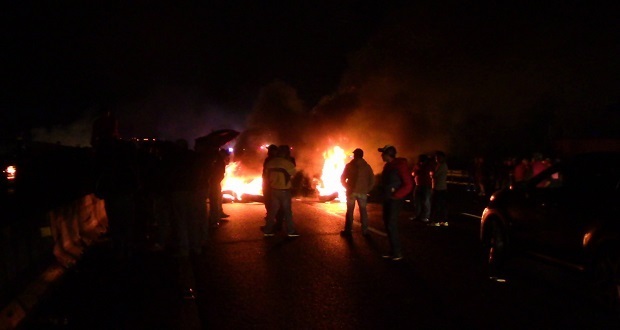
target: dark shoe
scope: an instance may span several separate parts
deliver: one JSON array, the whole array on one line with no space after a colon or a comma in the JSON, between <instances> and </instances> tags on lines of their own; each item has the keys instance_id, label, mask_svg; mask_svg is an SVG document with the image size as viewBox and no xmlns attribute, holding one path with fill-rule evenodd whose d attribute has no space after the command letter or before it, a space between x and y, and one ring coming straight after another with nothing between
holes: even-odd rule
<instances>
[{"instance_id":1,"label":"dark shoe","mask_svg":"<svg viewBox=\"0 0 620 330\"><path fill-rule=\"evenodd\" d=\"M401 255L397 255L399 256L394 256L390 259L393 261L399 261L403 259L403 256Z\"/></svg>"},{"instance_id":2,"label":"dark shoe","mask_svg":"<svg viewBox=\"0 0 620 330\"><path fill-rule=\"evenodd\" d=\"M344 230L340 232L340 235L346 237L351 237L352 235L352 231L348 230Z\"/></svg>"},{"instance_id":3,"label":"dark shoe","mask_svg":"<svg viewBox=\"0 0 620 330\"><path fill-rule=\"evenodd\" d=\"M427 224L431 221L427 218L423 218L419 220L422 221L420 222Z\"/></svg>"},{"instance_id":4,"label":"dark shoe","mask_svg":"<svg viewBox=\"0 0 620 330\"><path fill-rule=\"evenodd\" d=\"M273 231L267 232L265 230L265 226L261 226L260 229L262 233L263 231L264 237L270 237L275 236L274 232Z\"/></svg>"},{"instance_id":5,"label":"dark shoe","mask_svg":"<svg viewBox=\"0 0 620 330\"><path fill-rule=\"evenodd\" d=\"M287 234L287 237L298 237L301 235L296 232L293 233L291 233Z\"/></svg>"}]
</instances>

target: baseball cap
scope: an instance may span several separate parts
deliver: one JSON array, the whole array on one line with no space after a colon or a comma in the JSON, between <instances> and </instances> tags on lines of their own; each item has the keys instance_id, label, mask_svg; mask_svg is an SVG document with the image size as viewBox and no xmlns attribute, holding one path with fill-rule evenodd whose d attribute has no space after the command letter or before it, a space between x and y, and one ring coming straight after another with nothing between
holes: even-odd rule
<instances>
[{"instance_id":1,"label":"baseball cap","mask_svg":"<svg viewBox=\"0 0 620 330\"><path fill-rule=\"evenodd\" d=\"M358 148L357 148L353 151L353 155L358 155L362 157L363 157L363 155L364 153L362 149Z\"/></svg>"},{"instance_id":2,"label":"baseball cap","mask_svg":"<svg viewBox=\"0 0 620 330\"><path fill-rule=\"evenodd\" d=\"M390 145L385 145L384 147L380 148L378 148L378 151L384 154L389 154L387 155L395 156L396 154L396 149L394 146Z\"/></svg>"}]
</instances>

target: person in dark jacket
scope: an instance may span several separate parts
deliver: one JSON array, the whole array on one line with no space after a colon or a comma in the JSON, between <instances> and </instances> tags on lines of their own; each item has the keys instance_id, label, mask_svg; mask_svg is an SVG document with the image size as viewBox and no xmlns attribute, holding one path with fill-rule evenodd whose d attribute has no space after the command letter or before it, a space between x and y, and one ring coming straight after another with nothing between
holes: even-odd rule
<instances>
[{"instance_id":1,"label":"person in dark jacket","mask_svg":"<svg viewBox=\"0 0 620 330\"><path fill-rule=\"evenodd\" d=\"M209 179L209 224L211 228L216 228L220 226L220 221L222 218L222 188L221 183L225 176L225 172L227 163L227 158L228 154L226 150L217 149L216 151L212 151L214 159L211 166L211 171Z\"/></svg>"},{"instance_id":2,"label":"person in dark jacket","mask_svg":"<svg viewBox=\"0 0 620 330\"><path fill-rule=\"evenodd\" d=\"M381 152L382 158L385 163L381 176L381 184L383 196L383 220L390 244L390 252L382 257L396 261L403 259L398 230L398 219L404 203L404 198L412 192L413 183L406 158L396 158L396 147L389 145L377 149Z\"/></svg>"},{"instance_id":3,"label":"person in dark jacket","mask_svg":"<svg viewBox=\"0 0 620 330\"><path fill-rule=\"evenodd\" d=\"M266 211L267 211L268 201L270 197L269 194L269 183L268 176L266 170L266 165L269 161L277 156L278 150L278 145L272 144L267 147L267 156L263 163L262 183L263 195L264 198Z\"/></svg>"},{"instance_id":4,"label":"person in dark jacket","mask_svg":"<svg viewBox=\"0 0 620 330\"><path fill-rule=\"evenodd\" d=\"M350 236L352 232L352 226L356 201L359 207L360 219L363 235L368 235L368 224L367 201L368 194L374 185L374 174L372 169L368 163L363 159L363 150L358 148L353 151L354 159L346 165L341 177L341 182L346 189L347 197L347 209L345 219L345 229L341 231L341 235L346 236Z\"/></svg>"},{"instance_id":5,"label":"person in dark jacket","mask_svg":"<svg viewBox=\"0 0 620 330\"><path fill-rule=\"evenodd\" d=\"M431 207L432 178L431 174L434 168L434 163L427 154L421 154L417 163L413 171L413 175L415 183L414 194L415 215L415 219L424 223L429 223Z\"/></svg>"}]
</instances>

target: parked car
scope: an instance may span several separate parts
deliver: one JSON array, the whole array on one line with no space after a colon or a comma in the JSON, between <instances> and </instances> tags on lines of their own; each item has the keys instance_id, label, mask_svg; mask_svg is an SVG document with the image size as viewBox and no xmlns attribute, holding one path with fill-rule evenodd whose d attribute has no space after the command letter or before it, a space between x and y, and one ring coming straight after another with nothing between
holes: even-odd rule
<instances>
[{"instance_id":1,"label":"parked car","mask_svg":"<svg viewBox=\"0 0 620 330\"><path fill-rule=\"evenodd\" d=\"M506 261L517 253L536 257L545 261L574 270L582 272L588 276L595 298L618 311L620 303L620 153L591 153L578 155L554 165L527 181L495 192L483 212L480 227L480 237L490 272L501 272Z\"/></svg>"}]
</instances>

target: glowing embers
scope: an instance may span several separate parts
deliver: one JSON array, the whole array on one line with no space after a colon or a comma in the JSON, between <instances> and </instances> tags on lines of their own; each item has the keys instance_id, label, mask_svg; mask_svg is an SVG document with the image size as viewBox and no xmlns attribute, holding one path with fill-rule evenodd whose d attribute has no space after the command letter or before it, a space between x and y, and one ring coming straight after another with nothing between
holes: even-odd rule
<instances>
[{"instance_id":1,"label":"glowing embers","mask_svg":"<svg viewBox=\"0 0 620 330\"><path fill-rule=\"evenodd\" d=\"M329 199L337 199L342 202L346 202L346 190L342 185L340 179L345 167L347 157L343 149L338 146L336 146L323 153L324 161L320 182L318 183L316 187L319 193L319 199L323 200L329 197Z\"/></svg>"}]
</instances>

